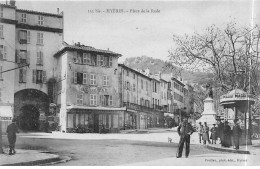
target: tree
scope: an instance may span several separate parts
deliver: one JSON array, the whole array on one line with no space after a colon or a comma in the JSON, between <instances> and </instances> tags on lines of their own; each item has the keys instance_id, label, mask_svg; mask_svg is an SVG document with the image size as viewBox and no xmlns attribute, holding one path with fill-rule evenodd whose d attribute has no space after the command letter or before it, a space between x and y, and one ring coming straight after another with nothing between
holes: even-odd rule
<instances>
[{"instance_id":1,"label":"tree","mask_svg":"<svg viewBox=\"0 0 260 169\"><path fill-rule=\"evenodd\" d=\"M259 50L260 30L257 25L252 28L238 28L235 22L230 22L223 30L213 25L207 28L205 32L199 33L195 33L191 36L187 35L181 36L173 35L174 48L169 51L170 60L172 64L192 71L199 70L212 73L213 77L214 87L219 88L221 92L225 93L236 88L236 87L248 92L249 86L249 78L250 76L251 93L256 94L260 93L258 82L259 78Z\"/></svg>"}]
</instances>

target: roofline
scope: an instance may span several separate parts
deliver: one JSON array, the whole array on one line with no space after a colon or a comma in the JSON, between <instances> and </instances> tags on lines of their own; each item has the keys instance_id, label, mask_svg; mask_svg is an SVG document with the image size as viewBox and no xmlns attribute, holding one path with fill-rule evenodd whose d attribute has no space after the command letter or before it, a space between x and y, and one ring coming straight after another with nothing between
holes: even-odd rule
<instances>
[{"instance_id":1,"label":"roofline","mask_svg":"<svg viewBox=\"0 0 260 169\"><path fill-rule=\"evenodd\" d=\"M12 6L7 4L0 3L0 6L4 6L4 7L16 9L16 6Z\"/></svg>"},{"instance_id":2,"label":"roofline","mask_svg":"<svg viewBox=\"0 0 260 169\"><path fill-rule=\"evenodd\" d=\"M100 51L93 51L85 49L81 49L73 48L73 46L66 46L64 47L60 50L54 54L54 57L56 57L60 55L61 55L67 51L86 51L94 53L107 54L120 57L123 55L115 53L113 53L115 52L111 53L102 52L102 50ZM98 50L100 49L95 49ZM110 52L112 51L107 51ZM104 49L103 51L105 51Z\"/></svg>"},{"instance_id":3,"label":"roofline","mask_svg":"<svg viewBox=\"0 0 260 169\"><path fill-rule=\"evenodd\" d=\"M63 18L63 14L59 14L49 13L36 11L23 9L16 9L17 12L25 13L36 14L42 15L55 17L62 18ZM62 11L61 13L63 13Z\"/></svg>"},{"instance_id":4,"label":"roofline","mask_svg":"<svg viewBox=\"0 0 260 169\"><path fill-rule=\"evenodd\" d=\"M149 77L131 68L123 64L118 64L118 66L120 66L130 70L136 73L137 74L138 74L149 79L150 80L151 80L153 79Z\"/></svg>"},{"instance_id":5,"label":"roofline","mask_svg":"<svg viewBox=\"0 0 260 169\"><path fill-rule=\"evenodd\" d=\"M184 84L177 79L173 77L170 79L173 80L173 79L178 83L184 87L186 85Z\"/></svg>"}]
</instances>

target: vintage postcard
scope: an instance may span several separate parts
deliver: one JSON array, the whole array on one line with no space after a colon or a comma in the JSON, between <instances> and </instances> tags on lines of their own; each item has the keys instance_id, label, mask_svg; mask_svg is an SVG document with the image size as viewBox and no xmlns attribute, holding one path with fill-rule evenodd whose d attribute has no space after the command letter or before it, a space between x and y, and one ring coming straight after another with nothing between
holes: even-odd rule
<instances>
[{"instance_id":1,"label":"vintage postcard","mask_svg":"<svg viewBox=\"0 0 260 169\"><path fill-rule=\"evenodd\" d=\"M260 56L260 0L206 0L138 1L36 0L0 0L0 166L7 166L172 166L260 166Z\"/></svg>"}]
</instances>

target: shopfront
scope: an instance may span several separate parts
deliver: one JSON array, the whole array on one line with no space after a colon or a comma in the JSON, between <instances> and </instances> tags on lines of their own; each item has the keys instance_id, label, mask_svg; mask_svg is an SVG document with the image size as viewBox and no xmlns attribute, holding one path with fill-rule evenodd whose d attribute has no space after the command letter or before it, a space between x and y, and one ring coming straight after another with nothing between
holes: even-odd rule
<instances>
[{"instance_id":1,"label":"shopfront","mask_svg":"<svg viewBox=\"0 0 260 169\"><path fill-rule=\"evenodd\" d=\"M124 112L119 109L121 108L114 108L114 110L105 109L99 108L101 109L93 109L74 107L76 108L72 108L68 109L67 114L67 131L80 126L89 129L88 131L90 131L95 133L99 133L102 128L111 133L115 133L119 132L120 127L122 124L122 118L120 118Z\"/></svg>"}]
</instances>

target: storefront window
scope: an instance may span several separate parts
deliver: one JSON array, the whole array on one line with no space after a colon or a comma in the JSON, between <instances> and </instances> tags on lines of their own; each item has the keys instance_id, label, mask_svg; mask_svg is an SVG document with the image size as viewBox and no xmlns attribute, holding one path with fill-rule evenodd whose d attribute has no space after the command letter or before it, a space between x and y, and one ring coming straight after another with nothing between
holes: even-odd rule
<instances>
[{"instance_id":1,"label":"storefront window","mask_svg":"<svg viewBox=\"0 0 260 169\"><path fill-rule=\"evenodd\" d=\"M67 119L68 119L67 122L68 122L67 127L69 128L73 128L73 114L68 114Z\"/></svg>"},{"instance_id":2,"label":"storefront window","mask_svg":"<svg viewBox=\"0 0 260 169\"><path fill-rule=\"evenodd\" d=\"M119 127L118 124L118 115L114 114L116 115L113 115L113 128L118 128Z\"/></svg>"},{"instance_id":3,"label":"storefront window","mask_svg":"<svg viewBox=\"0 0 260 169\"><path fill-rule=\"evenodd\" d=\"M85 126L88 126L89 122L89 114L85 114Z\"/></svg>"}]
</instances>

